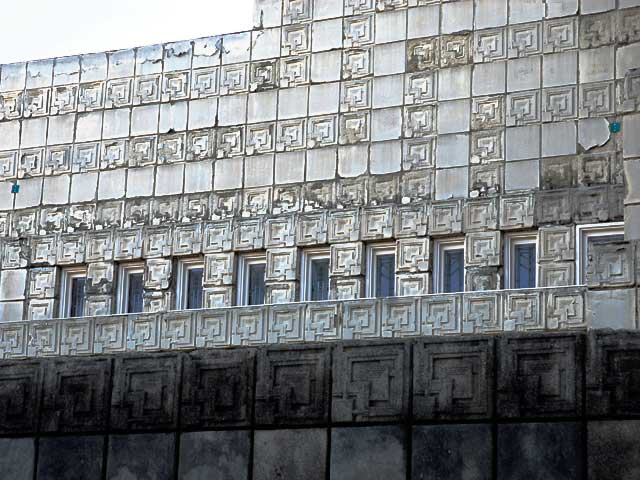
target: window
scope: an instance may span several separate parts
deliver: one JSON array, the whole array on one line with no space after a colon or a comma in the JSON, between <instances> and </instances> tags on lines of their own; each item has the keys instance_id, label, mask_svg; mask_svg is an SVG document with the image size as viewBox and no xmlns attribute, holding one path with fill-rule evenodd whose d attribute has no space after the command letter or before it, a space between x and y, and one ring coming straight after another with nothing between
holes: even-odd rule
<instances>
[{"instance_id":1,"label":"window","mask_svg":"<svg viewBox=\"0 0 640 480\"><path fill-rule=\"evenodd\" d=\"M262 253L255 255L244 255L239 258L239 266L238 273L239 277L238 290L238 305L260 305L265 303L265 287L266 257Z\"/></svg>"},{"instance_id":2,"label":"window","mask_svg":"<svg viewBox=\"0 0 640 480\"><path fill-rule=\"evenodd\" d=\"M434 269L434 275L436 279L435 289L437 293L451 293L464 291L465 270L464 265L464 240L444 240L436 243L436 251Z\"/></svg>"},{"instance_id":3,"label":"window","mask_svg":"<svg viewBox=\"0 0 640 480\"><path fill-rule=\"evenodd\" d=\"M61 289L61 299L59 315L61 318L72 317L82 317L84 313L86 274L86 267L77 267L62 270Z\"/></svg>"},{"instance_id":4,"label":"window","mask_svg":"<svg viewBox=\"0 0 640 480\"><path fill-rule=\"evenodd\" d=\"M144 274L144 264L126 264L120 266L119 273L118 298L118 306L117 304L118 313L139 313L143 311Z\"/></svg>"},{"instance_id":5,"label":"window","mask_svg":"<svg viewBox=\"0 0 640 480\"><path fill-rule=\"evenodd\" d=\"M508 288L535 288L537 284L537 256L536 252L537 240L537 235L528 233L530 234L516 234L507 236L505 243L505 283Z\"/></svg>"},{"instance_id":6,"label":"window","mask_svg":"<svg viewBox=\"0 0 640 480\"><path fill-rule=\"evenodd\" d=\"M602 244L619 242L624 241L624 222L616 222L614 223L609 223L589 225L581 225L577 227L576 244L576 248L577 268L579 283L586 284L586 275L591 247L595 244Z\"/></svg>"},{"instance_id":7,"label":"window","mask_svg":"<svg viewBox=\"0 0 640 480\"><path fill-rule=\"evenodd\" d=\"M177 302L176 308L182 310L199 309L203 307L203 284L204 266L202 260L198 259L192 259L188 260L181 260L178 265L177 292L176 298Z\"/></svg>"},{"instance_id":8,"label":"window","mask_svg":"<svg viewBox=\"0 0 640 480\"><path fill-rule=\"evenodd\" d=\"M368 250L367 265L367 297L391 297L395 295L395 244L382 244L380 245L371 245Z\"/></svg>"},{"instance_id":9,"label":"window","mask_svg":"<svg viewBox=\"0 0 640 480\"><path fill-rule=\"evenodd\" d=\"M303 252L302 257L302 273L301 277L302 281L301 289L303 301L319 301L328 300L329 296L329 271L330 253L328 249L308 249Z\"/></svg>"}]
</instances>

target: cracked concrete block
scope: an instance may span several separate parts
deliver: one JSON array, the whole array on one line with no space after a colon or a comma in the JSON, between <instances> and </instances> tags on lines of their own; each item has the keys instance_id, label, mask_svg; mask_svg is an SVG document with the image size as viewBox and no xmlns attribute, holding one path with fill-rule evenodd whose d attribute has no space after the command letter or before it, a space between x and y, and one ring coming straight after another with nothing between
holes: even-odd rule
<instances>
[{"instance_id":1,"label":"cracked concrete block","mask_svg":"<svg viewBox=\"0 0 640 480\"><path fill-rule=\"evenodd\" d=\"M442 7L441 33L446 34L454 33L473 29L473 15L474 9L473 0L458 0L460 1L444 3Z\"/></svg>"},{"instance_id":2,"label":"cracked concrete block","mask_svg":"<svg viewBox=\"0 0 640 480\"><path fill-rule=\"evenodd\" d=\"M74 138L76 115L74 114L53 116L49 118L47 141L47 145L56 145L68 143L72 143ZM19 122L11 122L8 124L0 124L0 150L4 149L1 145L3 141L12 140L11 136L3 139L3 127L9 126L13 123L17 124L19 128ZM7 149L12 149L17 148L17 145L8 147ZM128 135L128 130L127 132L124 136Z\"/></svg>"},{"instance_id":3,"label":"cracked concrete block","mask_svg":"<svg viewBox=\"0 0 640 480\"><path fill-rule=\"evenodd\" d=\"M253 27L257 29L272 27L281 25L282 21L282 2L277 0L253 0Z\"/></svg>"},{"instance_id":4,"label":"cracked concrete block","mask_svg":"<svg viewBox=\"0 0 640 480\"><path fill-rule=\"evenodd\" d=\"M579 55L579 61L580 83L600 82L601 81L612 80L614 77L614 48L609 46L597 48L580 50Z\"/></svg>"},{"instance_id":5,"label":"cracked concrete block","mask_svg":"<svg viewBox=\"0 0 640 480\"><path fill-rule=\"evenodd\" d=\"M185 170L184 193L191 193L211 191L212 187L213 171L213 160L203 160L205 161L193 162L189 162L185 164Z\"/></svg>"},{"instance_id":6,"label":"cracked concrete block","mask_svg":"<svg viewBox=\"0 0 640 480\"><path fill-rule=\"evenodd\" d=\"M350 146L341 146L338 150L338 174L342 177L356 177L366 172L368 167L369 147L368 145L354 145Z\"/></svg>"},{"instance_id":7,"label":"cracked concrete block","mask_svg":"<svg viewBox=\"0 0 640 480\"><path fill-rule=\"evenodd\" d=\"M98 184L98 200L116 199L124 196L126 184L126 175L127 171L123 168L118 170L104 171L100 172Z\"/></svg>"},{"instance_id":8,"label":"cracked concrete block","mask_svg":"<svg viewBox=\"0 0 640 480\"><path fill-rule=\"evenodd\" d=\"M375 143L371 145L370 174L385 174L400 171L402 158L402 142L398 141L393 141L389 142Z\"/></svg>"},{"instance_id":9,"label":"cracked concrete block","mask_svg":"<svg viewBox=\"0 0 640 480\"><path fill-rule=\"evenodd\" d=\"M155 168L151 165L150 167L138 168L133 168L128 170L127 187L126 197L129 198L151 196L153 195L155 174Z\"/></svg>"},{"instance_id":10,"label":"cracked concrete block","mask_svg":"<svg viewBox=\"0 0 640 480\"><path fill-rule=\"evenodd\" d=\"M131 115L131 134L132 136L153 134L158 133L159 109L159 105L149 105L145 106L141 106L133 107Z\"/></svg>"},{"instance_id":11,"label":"cracked concrete block","mask_svg":"<svg viewBox=\"0 0 640 480\"><path fill-rule=\"evenodd\" d=\"M250 32L239 32L241 33L227 34L222 37L222 41L225 49L222 52L222 64L224 65L244 62L248 62L250 58L250 47L251 41Z\"/></svg>"},{"instance_id":12,"label":"cracked concrete block","mask_svg":"<svg viewBox=\"0 0 640 480\"><path fill-rule=\"evenodd\" d=\"M70 202L72 203L92 201L96 199L98 180L99 175L98 172L86 172L72 175L71 182Z\"/></svg>"},{"instance_id":13,"label":"cracked concrete block","mask_svg":"<svg viewBox=\"0 0 640 480\"><path fill-rule=\"evenodd\" d=\"M589 324L589 328L598 329L604 328L623 329L633 329L637 328L636 317L636 291L633 287L628 289L602 290L589 290L587 293L587 317Z\"/></svg>"},{"instance_id":14,"label":"cracked concrete block","mask_svg":"<svg viewBox=\"0 0 640 480\"><path fill-rule=\"evenodd\" d=\"M539 159L528 160L513 162L508 162L505 166L505 190L509 191L518 190L526 190L539 188Z\"/></svg>"},{"instance_id":15,"label":"cracked concrete block","mask_svg":"<svg viewBox=\"0 0 640 480\"><path fill-rule=\"evenodd\" d=\"M277 114L278 94L278 90L271 90L273 91L268 91L249 94L248 105L247 123L258 123L272 121L276 119Z\"/></svg>"},{"instance_id":16,"label":"cracked concrete block","mask_svg":"<svg viewBox=\"0 0 640 480\"><path fill-rule=\"evenodd\" d=\"M274 154L267 154L250 157L246 157L244 163L244 184L245 188L269 185L273 184L274 159Z\"/></svg>"},{"instance_id":17,"label":"cracked concrete block","mask_svg":"<svg viewBox=\"0 0 640 480\"><path fill-rule=\"evenodd\" d=\"M129 136L130 124L130 110L127 108L118 108L120 109L109 110L105 111L103 120L104 124L102 134L102 138L106 139L121 138Z\"/></svg>"},{"instance_id":18,"label":"cracked concrete block","mask_svg":"<svg viewBox=\"0 0 640 480\"><path fill-rule=\"evenodd\" d=\"M460 167L456 168L440 169L436 170L436 185L435 200L443 200L451 198L463 198L468 196L468 171L467 167Z\"/></svg>"},{"instance_id":19,"label":"cracked concrete block","mask_svg":"<svg viewBox=\"0 0 640 480\"><path fill-rule=\"evenodd\" d=\"M571 155L576 153L576 136L577 134L575 122L556 122L542 125L542 156L546 157L564 155Z\"/></svg>"},{"instance_id":20,"label":"cracked concrete block","mask_svg":"<svg viewBox=\"0 0 640 480\"><path fill-rule=\"evenodd\" d=\"M371 141L380 141L397 139L401 137L402 133L402 109L399 107L395 108L390 108L374 110L372 111L371 120Z\"/></svg>"},{"instance_id":21,"label":"cracked concrete block","mask_svg":"<svg viewBox=\"0 0 640 480\"><path fill-rule=\"evenodd\" d=\"M43 196L42 203L46 205L59 205L68 203L71 179L69 174L66 175L54 176L44 178L43 189Z\"/></svg>"},{"instance_id":22,"label":"cracked concrete block","mask_svg":"<svg viewBox=\"0 0 640 480\"><path fill-rule=\"evenodd\" d=\"M243 173L243 157L236 157L234 158L223 159L215 161L214 182L214 190L222 190L240 188L242 187Z\"/></svg>"},{"instance_id":23,"label":"cracked concrete block","mask_svg":"<svg viewBox=\"0 0 640 480\"><path fill-rule=\"evenodd\" d=\"M609 141L611 134L608 120L603 118L593 118L589 119L578 120L578 141L581 147L586 151L587 151L595 147L599 147L604 145Z\"/></svg>"},{"instance_id":24,"label":"cracked concrete block","mask_svg":"<svg viewBox=\"0 0 640 480\"><path fill-rule=\"evenodd\" d=\"M453 134L451 135L442 135L437 137L436 162L437 168L455 167L466 166L469 164L469 134Z\"/></svg>"},{"instance_id":25,"label":"cracked concrete block","mask_svg":"<svg viewBox=\"0 0 640 480\"><path fill-rule=\"evenodd\" d=\"M467 65L457 67L441 69L438 73L439 77L438 100L451 100L470 97L471 77L471 67Z\"/></svg>"},{"instance_id":26,"label":"cracked concrete block","mask_svg":"<svg viewBox=\"0 0 640 480\"><path fill-rule=\"evenodd\" d=\"M636 157L640 156L640 114L635 114L631 115L625 115L623 123L623 154L624 158Z\"/></svg>"},{"instance_id":27,"label":"cracked concrete block","mask_svg":"<svg viewBox=\"0 0 640 480\"><path fill-rule=\"evenodd\" d=\"M438 106L438 133L443 134L463 132L469 131L470 127L470 117L471 115L470 100L464 99L460 100L440 102Z\"/></svg>"},{"instance_id":28,"label":"cracked concrete block","mask_svg":"<svg viewBox=\"0 0 640 480\"><path fill-rule=\"evenodd\" d=\"M314 22L312 28L312 52L320 52L340 48L342 47L342 18L338 19L333 19Z\"/></svg>"},{"instance_id":29,"label":"cracked concrete block","mask_svg":"<svg viewBox=\"0 0 640 480\"><path fill-rule=\"evenodd\" d=\"M408 16L407 36L409 39L434 36L439 35L440 31L440 10L439 5L428 5L409 9Z\"/></svg>"},{"instance_id":30,"label":"cracked concrete block","mask_svg":"<svg viewBox=\"0 0 640 480\"><path fill-rule=\"evenodd\" d=\"M311 181L335 179L337 160L337 149L333 147L327 148L307 150L306 180Z\"/></svg>"},{"instance_id":31,"label":"cracked concrete block","mask_svg":"<svg viewBox=\"0 0 640 480\"><path fill-rule=\"evenodd\" d=\"M218 98L214 97L210 98L198 99L189 102L189 108L188 129L190 130L210 127L214 126L218 108Z\"/></svg>"},{"instance_id":32,"label":"cracked concrete block","mask_svg":"<svg viewBox=\"0 0 640 480\"><path fill-rule=\"evenodd\" d=\"M578 71L578 55L577 51L564 52L544 55L543 64L543 87L549 87L576 84Z\"/></svg>"},{"instance_id":33,"label":"cracked concrete block","mask_svg":"<svg viewBox=\"0 0 640 480\"><path fill-rule=\"evenodd\" d=\"M20 189L19 193L15 195L15 208L17 209L33 207L39 205L41 201L43 179L40 176L35 178L24 179L19 181Z\"/></svg>"},{"instance_id":34,"label":"cracked concrete block","mask_svg":"<svg viewBox=\"0 0 640 480\"><path fill-rule=\"evenodd\" d=\"M16 269L14 270L3 270L0 274L0 301L12 301L25 299L25 291L27 275L27 269Z\"/></svg>"},{"instance_id":35,"label":"cracked concrete block","mask_svg":"<svg viewBox=\"0 0 640 480\"><path fill-rule=\"evenodd\" d=\"M155 195L159 196L179 194L182 193L183 189L184 165L180 164L175 165L164 165L158 166L156 172L155 191Z\"/></svg>"},{"instance_id":36,"label":"cracked concrete block","mask_svg":"<svg viewBox=\"0 0 640 480\"><path fill-rule=\"evenodd\" d=\"M188 102L184 101L180 102L162 103L160 107L159 133L174 133L170 131L181 131L185 130L187 126Z\"/></svg>"},{"instance_id":37,"label":"cracked concrete block","mask_svg":"<svg viewBox=\"0 0 640 480\"><path fill-rule=\"evenodd\" d=\"M252 47L251 56L253 61L278 57L280 56L281 36L281 30L280 26L275 28L265 28L261 30L252 32Z\"/></svg>"},{"instance_id":38,"label":"cracked concrete block","mask_svg":"<svg viewBox=\"0 0 640 480\"><path fill-rule=\"evenodd\" d=\"M275 168L275 184L281 184L303 182L305 174L305 151L295 151L295 152L276 153Z\"/></svg>"},{"instance_id":39,"label":"cracked concrete block","mask_svg":"<svg viewBox=\"0 0 640 480\"><path fill-rule=\"evenodd\" d=\"M328 82L337 81L341 79L342 52L338 50L337 51L333 51L317 53L312 54L311 59L311 82Z\"/></svg>"},{"instance_id":40,"label":"cracked concrete block","mask_svg":"<svg viewBox=\"0 0 640 480\"><path fill-rule=\"evenodd\" d=\"M311 85L309 88L309 116L322 115L337 113L339 109L340 87L340 82L333 82L331 83L324 83L316 85Z\"/></svg>"},{"instance_id":41,"label":"cracked concrete block","mask_svg":"<svg viewBox=\"0 0 640 480\"><path fill-rule=\"evenodd\" d=\"M540 157L540 126L536 125L529 126L506 128L506 161L516 160L533 159Z\"/></svg>"},{"instance_id":42,"label":"cracked concrete block","mask_svg":"<svg viewBox=\"0 0 640 480\"><path fill-rule=\"evenodd\" d=\"M499 62L481 63L474 65L472 91L473 96L479 96L505 93L506 89L506 71L507 61L497 61Z\"/></svg>"},{"instance_id":43,"label":"cracked concrete block","mask_svg":"<svg viewBox=\"0 0 640 480\"><path fill-rule=\"evenodd\" d=\"M47 124L48 117L43 118L27 119L22 122L21 143L21 148L30 148L44 146L46 142L47 128L48 122ZM84 141L82 140L84 133L84 124L79 122L78 125L77 137L78 141ZM100 115L100 120L102 117L102 112L98 112ZM98 131L98 136L95 138L100 138L100 134Z\"/></svg>"}]
</instances>

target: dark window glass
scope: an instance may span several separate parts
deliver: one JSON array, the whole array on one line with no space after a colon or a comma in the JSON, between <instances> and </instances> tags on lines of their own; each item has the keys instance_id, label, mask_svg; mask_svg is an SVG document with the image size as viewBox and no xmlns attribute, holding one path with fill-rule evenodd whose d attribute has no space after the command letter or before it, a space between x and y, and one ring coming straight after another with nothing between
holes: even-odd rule
<instances>
[{"instance_id":1,"label":"dark window glass","mask_svg":"<svg viewBox=\"0 0 640 480\"><path fill-rule=\"evenodd\" d=\"M139 313L143 311L143 273L132 273L128 275L128 284L126 312L129 313Z\"/></svg>"},{"instance_id":2,"label":"dark window glass","mask_svg":"<svg viewBox=\"0 0 640 480\"><path fill-rule=\"evenodd\" d=\"M257 263L255 264L249 264L248 269L248 275L247 286L248 290L247 295L247 305L259 305L264 304L265 298L265 263Z\"/></svg>"},{"instance_id":3,"label":"dark window glass","mask_svg":"<svg viewBox=\"0 0 640 480\"><path fill-rule=\"evenodd\" d=\"M186 309L197 309L202 308L203 286L203 268L195 268L187 270L187 276Z\"/></svg>"},{"instance_id":4,"label":"dark window glass","mask_svg":"<svg viewBox=\"0 0 640 480\"><path fill-rule=\"evenodd\" d=\"M375 258L376 265L375 294L376 297L390 297L395 295L395 255L391 254L385 255L376 255Z\"/></svg>"},{"instance_id":5,"label":"dark window glass","mask_svg":"<svg viewBox=\"0 0 640 480\"><path fill-rule=\"evenodd\" d=\"M443 292L446 293L460 292L464 290L464 253L463 249L444 250L443 281Z\"/></svg>"},{"instance_id":6,"label":"dark window glass","mask_svg":"<svg viewBox=\"0 0 640 480\"><path fill-rule=\"evenodd\" d=\"M328 300L329 284L329 259L315 259L310 261L310 296L309 300L314 301L319 301Z\"/></svg>"},{"instance_id":7,"label":"dark window glass","mask_svg":"<svg viewBox=\"0 0 640 480\"><path fill-rule=\"evenodd\" d=\"M79 317L83 316L84 312L84 303L85 297L84 293L85 289L86 278L82 277L72 277L70 286L71 290L70 295L70 304L69 317Z\"/></svg>"},{"instance_id":8,"label":"dark window glass","mask_svg":"<svg viewBox=\"0 0 640 480\"><path fill-rule=\"evenodd\" d=\"M534 288L536 283L536 255L535 244L521 244L519 245L515 245L514 252L514 281L513 288Z\"/></svg>"}]
</instances>

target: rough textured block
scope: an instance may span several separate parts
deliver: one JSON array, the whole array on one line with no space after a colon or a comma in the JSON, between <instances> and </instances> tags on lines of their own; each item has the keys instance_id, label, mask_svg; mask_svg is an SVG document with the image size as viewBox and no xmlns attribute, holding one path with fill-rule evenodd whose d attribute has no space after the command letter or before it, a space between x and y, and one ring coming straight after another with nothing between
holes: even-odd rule
<instances>
[{"instance_id":1,"label":"rough textured block","mask_svg":"<svg viewBox=\"0 0 640 480\"><path fill-rule=\"evenodd\" d=\"M174 428L177 424L179 381L181 373L182 356L174 354L148 356L124 356L116 358L111 407L111 428L122 430L142 430L156 428Z\"/></svg>"},{"instance_id":2,"label":"rough textured block","mask_svg":"<svg viewBox=\"0 0 640 480\"><path fill-rule=\"evenodd\" d=\"M71 432L96 431L105 429L107 425L108 412L110 407L111 371L111 358L91 359L75 359L63 358L51 361L48 365L45 378L42 424L42 430L50 432Z\"/></svg>"},{"instance_id":3,"label":"rough textured block","mask_svg":"<svg viewBox=\"0 0 640 480\"><path fill-rule=\"evenodd\" d=\"M175 445L175 433L162 434L112 435L109 440L107 463L107 479L141 479L170 480L174 479Z\"/></svg>"},{"instance_id":4,"label":"rough textured block","mask_svg":"<svg viewBox=\"0 0 640 480\"><path fill-rule=\"evenodd\" d=\"M258 355L256 393L255 417L258 424L302 424L327 422L329 409L330 353L329 348L296 347L292 348L272 348L260 351Z\"/></svg>"},{"instance_id":5,"label":"rough textured block","mask_svg":"<svg viewBox=\"0 0 640 480\"><path fill-rule=\"evenodd\" d=\"M640 333L633 332L592 331L589 336L587 369L586 376L586 393L587 415L640 415L640 384L638 380L640 376Z\"/></svg>"},{"instance_id":6,"label":"rough textured block","mask_svg":"<svg viewBox=\"0 0 640 480\"><path fill-rule=\"evenodd\" d=\"M253 475L254 480L272 480L276 478L289 479L324 480L326 469L327 433L325 429L305 429L303 430L287 430L255 431L254 444ZM279 448L274 448L275 444Z\"/></svg>"},{"instance_id":7,"label":"rough textured block","mask_svg":"<svg viewBox=\"0 0 640 480\"><path fill-rule=\"evenodd\" d=\"M497 398L498 415L504 417L576 416L582 412L582 387L583 337L578 335L547 335L543 336L527 335L511 335L502 337L498 345Z\"/></svg>"},{"instance_id":8,"label":"rough textured block","mask_svg":"<svg viewBox=\"0 0 640 480\"><path fill-rule=\"evenodd\" d=\"M494 342L491 338L481 339L472 339L441 341L420 341L414 345L413 358L413 416L418 419L443 419L488 418L493 414L493 356Z\"/></svg>"},{"instance_id":9,"label":"rough textured block","mask_svg":"<svg viewBox=\"0 0 640 480\"><path fill-rule=\"evenodd\" d=\"M640 420L624 420L622 421L611 421L589 422L587 428L588 469L589 473L588 478L592 480L614 479L619 480L636 480L640 472L640 456L638 456L638 440L640 436Z\"/></svg>"},{"instance_id":10,"label":"rough textured block","mask_svg":"<svg viewBox=\"0 0 640 480\"><path fill-rule=\"evenodd\" d=\"M248 349L223 351L203 351L195 352L185 357L182 386L181 409L181 425L187 428L207 428L223 426L241 426L248 425L251 419L253 396L255 351Z\"/></svg>"},{"instance_id":11,"label":"rough textured block","mask_svg":"<svg viewBox=\"0 0 640 480\"><path fill-rule=\"evenodd\" d=\"M492 478L492 434L490 425L436 425L432 426L417 426L413 428L412 457L412 480L430 479L447 480L467 479L472 480L488 480Z\"/></svg>"},{"instance_id":12,"label":"rough textured block","mask_svg":"<svg viewBox=\"0 0 640 480\"><path fill-rule=\"evenodd\" d=\"M104 438L99 436L74 437L45 437L40 439L39 444L37 472L37 480L76 480L99 479L102 475Z\"/></svg>"},{"instance_id":13,"label":"rough textured block","mask_svg":"<svg viewBox=\"0 0 640 480\"><path fill-rule=\"evenodd\" d=\"M217 432L195 432L183 434L180 439L180 453L178 477L183 480L220 479L229 480L248 480L249 476L250 454L250 432L244 431L221 431Z\"/></svg>"},{"instance_id":14,"label":"rough textured block","mask_svg":"<svg viewBox=\"0 0 640 480\"><path fill-rule=\"evenodd\" d=\"M31 438L5 438L0 440L0 451L2 451L2 456L0 456L0 478L15 480L33 480L33 476L35 465L35 439Z\"/></svg>"},{"instance_id":15,"label":"rough textured block","mask_svg":"<svg viewBox=\"0 0 640 480\"><path fill-rule=\"evenodd\" d=\"M581 427L578 423L563 422L551 423L512 424L498 426L497 455L498 453L497 476L498 480L531 480L538 479L571 480L582 478L582 471L583 455Z\"/></svg>"},{"instance_id":16,"label":"rough textured block","mask_svg":"<svg viewBox=\"0 0 640 480\"><path fill-rule=\"evenodd\" d=\"M409 365L410 343L383 343L351 344L347 343L338 346L334 352L333 365L333 388L332 419L337 422L350 421L385 421L402 419L407 415L410 376Z\"/></svg>"},{"instance_id":17,"label":"rough textured block","mask_svg":"<svg viewBox=\"0 0 640 480\"><path fill-rule=\"evenodd\" d=\"M24 434L35 432L38 426L41 398L43 374L43 367L39 361L22 361L18 363L7 363L0 365L0 433L9 433L13 432Z\"/></svg>"},{"instance_id":18,"label":"rough textured block","mask_svg":"<svg viewBox=\"0 0 640 480\"><path fill-rule=\"evenodd\" d=\"M359 480L365 478L371 480L404 480L406 476L405 432L401 426L379 426L377 427L362 427L340 428L333 429L331 433L331 444L330 477L337 480Z\"/></svg>"}]
</instances>

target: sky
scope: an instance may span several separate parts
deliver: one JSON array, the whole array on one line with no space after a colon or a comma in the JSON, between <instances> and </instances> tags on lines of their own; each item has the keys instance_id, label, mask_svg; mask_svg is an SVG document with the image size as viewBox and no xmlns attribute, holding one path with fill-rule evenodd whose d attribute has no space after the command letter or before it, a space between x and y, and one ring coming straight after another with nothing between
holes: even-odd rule
<instances>
[{"instance_id":1,"label":"sky","mask_svg":"<svg viewBox=\"0 0 640 480\"><path fill-rule=\"evenodd\" d=\"M0 0L3 4L0 34L0 64L86 53L98 52L201 37L247 30L251 28L253 0Z\"/></svg>"}]
</instances>

